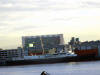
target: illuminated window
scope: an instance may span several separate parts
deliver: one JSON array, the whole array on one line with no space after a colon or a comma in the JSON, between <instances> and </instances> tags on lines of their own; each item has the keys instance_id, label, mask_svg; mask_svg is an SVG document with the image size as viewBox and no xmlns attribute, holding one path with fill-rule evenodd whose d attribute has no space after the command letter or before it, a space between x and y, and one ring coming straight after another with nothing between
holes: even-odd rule
<instances>
[{"instance_id":1,"label":"illuminated window","mask_svg":"<svg viewBox=\"0 0 100 75\"><path fill-rule=\"evenodd\" d=\"M29 47L33 47L33 46L32 42L30 45L29 43Z\"/></svg>"}]
</instances>

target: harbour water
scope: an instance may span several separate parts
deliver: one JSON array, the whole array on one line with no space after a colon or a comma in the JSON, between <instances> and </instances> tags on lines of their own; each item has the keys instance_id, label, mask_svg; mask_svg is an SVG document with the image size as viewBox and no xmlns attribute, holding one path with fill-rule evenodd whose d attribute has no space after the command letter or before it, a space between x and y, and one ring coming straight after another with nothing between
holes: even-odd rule
<instances>
[{"instance_id":1,"label":"harbour water","mask_svg":"<svg viewBox=\"0 0 100 75\"><path fill-rule=\"evenodd\" d=\"M0 75L41 75L39 74L43 71L47 71L46 72L50 73L50 75L100 75L100 61L90 61L88 62L76 62L62 63L47 64L42 64L32 65L28 65L14 66L0 66Z\"/></svg>"}]
</instances>

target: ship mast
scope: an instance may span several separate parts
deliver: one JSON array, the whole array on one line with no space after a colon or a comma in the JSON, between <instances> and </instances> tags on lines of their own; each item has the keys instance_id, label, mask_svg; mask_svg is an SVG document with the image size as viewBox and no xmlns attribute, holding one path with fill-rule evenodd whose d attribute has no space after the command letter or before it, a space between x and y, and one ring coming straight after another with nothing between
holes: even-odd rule
<instances>
[{"instance_id":1,"label":"ship mast","mask_svg":"<svg viewBox=\"0 0 100 75\"><path fill-rule=\"evenodd\" d=\"M42 54L44 54L44 47L42 37L40 35L40 38L42 50L43 51Z\"/></svg>"}]
</instances>

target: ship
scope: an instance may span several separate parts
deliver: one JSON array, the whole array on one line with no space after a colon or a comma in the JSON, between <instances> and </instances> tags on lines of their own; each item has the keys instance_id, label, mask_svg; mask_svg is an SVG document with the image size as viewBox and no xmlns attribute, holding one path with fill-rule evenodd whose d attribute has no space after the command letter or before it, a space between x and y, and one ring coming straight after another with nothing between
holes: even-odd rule
<instances>
[{"instance_id":1,"label":"ship","mask_svg":"<svg viewBox=\"0 0 100 75\"><path fill-rule=\"evenodd\" d=\"M83 60L87 61L92 60L96 60L98 57L98 49L97 48L93 49L92 48L90 49L75 49L74 51L76 55L77 53L78 60L79 60L82 61L80 60L85 61Z\"/></svg>"},{"instance_id":2,"label":"ship","mask_svg":"<svg viewBox=\"0 0 100 75\"><path fill-rule=\"evenodd\" d=\"M95 49L87 49L79 50L75 49L74 52L79 56L97 56L98 54L98 49L97 48Z\"/></svg>"},{"instance_id":3,"label":"ship","mask_svg":"<svg viewBox=\"0 0 100 75\"><path fill-rule=\"evenodd\" d=\"M66 53L65 52L61 53L49 54L42 55L30 56L25 56L22 58L13 58L12 61L7 61L7 64L10 65L14 65L27 64L43 64L54 63L67 62L73 60L71 59L75 59L73 58L77 56L77 55L73 53Z\"/></svg>"}]
</instances>

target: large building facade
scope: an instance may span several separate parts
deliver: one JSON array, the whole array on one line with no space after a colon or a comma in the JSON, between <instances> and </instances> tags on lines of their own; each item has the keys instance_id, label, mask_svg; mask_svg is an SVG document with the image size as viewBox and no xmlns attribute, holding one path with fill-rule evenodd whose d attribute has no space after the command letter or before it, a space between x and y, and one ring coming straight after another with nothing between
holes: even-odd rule
<instances>
[{"instance_id":1,"label":"large building facade","mask_svg":"<svg viewBox=\"0 0 100 75\"><path fill-rule=\"evenodd\" d=\"M42 54L44 49L44 52L56 47L58 45L63 45L64 43L63 34L56 34L54 35L48 35L34 36L23 36L22 39L22 43L24 50L24 54L27 56L32 54L30 53L38 53Z\"/></svg>"}]
</instances>

